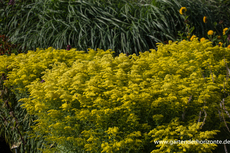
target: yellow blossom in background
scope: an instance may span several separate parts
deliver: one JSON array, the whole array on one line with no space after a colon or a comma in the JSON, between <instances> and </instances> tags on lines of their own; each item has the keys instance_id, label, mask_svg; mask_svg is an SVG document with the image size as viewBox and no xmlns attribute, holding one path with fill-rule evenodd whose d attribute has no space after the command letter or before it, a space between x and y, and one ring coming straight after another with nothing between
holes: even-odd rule
<instances>
[{"instance_id":1,"label":"yellow blossom in background","mask_svg":"<svg viewBox=\"0 0 230 153\"><path fill-rule=\"evenodd\" d=\"M207 17L205 15L203 18L203 22L206 23L207 23Z\"/></svg>"},{"instance_id":2,"label":"yellow blossom in background","mask_svg":"<svg viewBox=\"0 0 230 153\"><path fill-rule=\"evenodd\" d=\"M190 39L192 42L193 38L196 38L196 35L193 35Z\"/></svg>"},{"instance_id":3,"label":"yellow blossom in background","mask_svg":"<svg viewBox=\"0 0 230 153\"><path fill-rule=\"evenodd\" d=\"M225 35L225 34L228 29L229 28L225 28L224 30L223 28L223 35Z\"/></svg>"},{"instance_id":4,"label":"yellow blossom in background","mask_svg":"<svg viewBox=\"0 0 230 153\"><path fill-rule=\"evenodd\" d=\"M187 8L185 7L181 7L180 12L181 16L182 15L187 11Z\"/></svg>"},{"instance_id":5,"label":"yellow blossom in background","mask_svg":"<svg viewBox=\"0 0 230 153\"><path fill-rule=\"evenodd\" d=\"M221 42L219 42L219 47L222 47L223 43Z\"/></svg>"},{"instance_id":6,"label":"yellow blossom in background","mask_svg":"<svg viewBox=\"0 0 230 153\"><path fill-rule=\"evenodd\" d=\"M203 36L200 40L201 43L203 41L206 40Z\"/></svg>"},{"instance_id":7,"label":"yellow blossom in background","mask_svg":"<svg viewBox=\"0 0 230 153\"><path fill-rule=\"evenodd\" d=\"M217 38L217 39L221 39L221 38L220 34Z\"/></svg>"},{"instance_id":8,"label":"yellow blossom in background","mask_svg":"<svg viewBox=\"0 0 230 153\"><path fill-rule=\"evenodd\" d=\"M213 30L209 30L207 34L209 35L213 35L214 31L213 33Z\"/></svg>"},{"instance_id":9,"label":"yellow blossom in background","mask_svg":"<svg viewBox=\"0 0 230 153\"><path fill-rule=\"evenodd\" d=\"M226 47L230 49L230 45L229 45Z\"/></svg>"}]
</instances>

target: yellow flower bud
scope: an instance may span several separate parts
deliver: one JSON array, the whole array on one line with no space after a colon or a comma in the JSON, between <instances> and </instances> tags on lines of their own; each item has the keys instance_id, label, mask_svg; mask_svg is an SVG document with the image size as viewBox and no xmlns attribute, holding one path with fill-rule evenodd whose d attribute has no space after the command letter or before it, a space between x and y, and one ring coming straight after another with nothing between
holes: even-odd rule
<instances>
[{"instance_id":1,"label":"yellow flower bud","mask_svg":"<svg viewBox=\"0 0 230 153\"><path fill-rule=\"evenodd\" d=\"M213 30L209 30L207 34L209 35L213 35L214 31L213 33Z\"/></svg>"},{"instance_id":2,"label":"yellow flower bud","mask_svg":"<svg viewBox=\"0 0 230 153\"><path fill-rule=\"evenodd\" d=\"M224 30L223 28L223 35L225 35L225 34L228 29L229 28L225 28Z\"/></svg>"},{"instance_id":3,"label":"yellow flower bud","mask_svg":"<svg viewBox=\"0 0 230 153\"><path fill-rule=\"evenodd\" d=\"M219 47L222 47L223 43L221 42L219 42Z\"/></svg>"},{"instance_id":4,"label":"yellow flower bud","mask_svg":"<svg viewBox=\"0 0 230 153\"><path fill-rule=\"evenodd\" d=\"M203 18L203 22L206 23L207 23L207 17L205 15Z\"/></svg>"},{"instance_id":5,"label":"yellow flower bud","mask_svg":"<svg viewBox=\"0 0 230 153\"><path fill-rule=\"evenodd\" d=\"M203 36L200 40L200 42L204 42L202 41L206 40Z\"/></svg>"},{"instance_id":6,"label":"yellow flower bud","mask_svg":"<svg viewBox=\"0 0 230 153\"><path fill-rule=\"evenodd\" d=\"M190 38L191 42L193 39L194 37L195 39L196 35L194 35Z\"/></svg>"},{"instance_id":7,"label":"yellow flower bud","mask_svg":"<svg viewBox=\"0 0 230 153\"><path fill-rule=\"evenodd\" d=\"M182 15L187 11L187 8L185 7L181 7L180 12L181 16Z\"/></svg>"}]
</instances>

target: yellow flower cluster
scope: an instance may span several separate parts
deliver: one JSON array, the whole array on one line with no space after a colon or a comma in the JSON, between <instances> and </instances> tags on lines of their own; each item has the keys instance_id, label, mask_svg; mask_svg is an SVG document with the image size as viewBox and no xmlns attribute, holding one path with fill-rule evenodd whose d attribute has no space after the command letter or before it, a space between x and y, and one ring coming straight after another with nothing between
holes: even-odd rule
<instances>
[{"instance_id":1,"label":"yellow flower cluster","mask_svg":"<svg viewBox=\"0 0 230 153\"><path fill-rule=\"evenodd\" d=\"M29 97L20 99L21 104L29 113L38 117L37 124L33 129L34 135L47 135L44 139L48 142L55 142L62 148L71 152L77 152L72 148L79 148L79 152L83 150L91 152L113 152L140 151L140 147L152 145L148 137L152 136L154 140L164 140L179 139L186 140L188 136L192 139L208 139L218 131L210 129L209 131L198 131L197 125L193 122L198 119L192 117L197 115L203 108L207 111L213 113L215 108L213 106L220 102L221 95L216 90L222 85L225 79L226 69L223 58L224 54L229 65L230 55L229 49L221 47L213 47L211 41L204 41L200 43L197 38L192 41L170 42L166 45L159 43L157 44L158 50L150 49L151 52L146 52L142 53L138 56L134 55L127 57L124 53L114 58L111 50L97 50L89 49L88 53L74 49L68 50L56 50L51 47L45 50L39 49L35 52L29 51L28 54L23 54L8 56L0 56L1 65L0 66L0 73L7 73L6 66L11 72L7 74L10 79L4 83L7 86L15 86L18 91L30 93ZM169 152L173 150L184 149L188 151L195 151L204 149L208 151L214 148L216 145L201 145L188 147L188 145L159 145L155 145L162 148L151 150L154 152ZM191 95L193 96L193 101L188 108L194 111L185 114L187 118L186 123L180 123L174 119L184 113L180 110L185 110L188 104L188 100ZM213 72L219 72L219 76L215 73L210 74L210 67ZM207 117L206 122L212 123L211 119ZM42 148L43 151L49 151L50 148ZM206 106L202 106L205 100ZM148 115L152 115L151 121ZM225 91L229 91L228 86Z\"/></svg>"},{"instance_id":2,"label":"yellow flower cluster","mask_svg":"<svg viewBox=\"0 0 230 153\"><path fill-rule=\"evenodd\" d=\"M180 124L179 119L175 118L166 126L162 125L157 127L149 132L152 138L152 142L158 142L157 148L158 146L159 148L160 149L153 150L152 153L156 153L163 152L163 153L172 152L175 150L183 150L183 152L191 152L189 151L195 152L199 152L199 151L204 149L204 146L208 148L204 150L208 152L217 147L217 144L209 144L203 145L202 143L198 143L196 140L200 141L204 140L204 137L210 139L208 138L212 138L212 136L217 134L218 130L209 131L201 132L197 133L197 130L199 130L199 126L203 123L192 123L188 126L187 127ZM174 135L180 135L181 137L175 139ZM166 143L159 143L159 141L164 142Z\"/></svg>"}]
</instances>

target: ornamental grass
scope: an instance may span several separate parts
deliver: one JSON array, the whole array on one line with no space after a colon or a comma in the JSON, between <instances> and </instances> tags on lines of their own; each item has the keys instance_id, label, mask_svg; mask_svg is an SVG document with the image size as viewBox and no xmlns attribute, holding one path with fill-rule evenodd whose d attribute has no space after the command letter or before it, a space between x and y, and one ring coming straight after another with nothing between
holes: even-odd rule
<instances>
[{"instance_id":1,"label":"ornamental grass","mask_svg":"<svg viewBox=\"0 0 230 153\"><path fill-rule=\"evenodd\" d=\"M94 49L98 48L105 49L109 48L116 51L116 55L123 53L136 53L137 56L140 51L143 52L152 48L156 49L155 43L167 40L175 40L178 38L177 31L181 30L183 31L185 27L184 21L179 12L180 8L185 5L188 10L186 13L190 13L190 21L196 28L194 34L200 37L200 33L205 30L212 28L203 24L201 19L205 13L211 23L214 16L210 10L200 1L192 2L183 0L147 1L127 1L123 0L119 1L113 1L90 0L86 1L78 0L73 1L69 0L60 0L56 1L46 0L38 0L36 1L32 1L28 4L21 5L15 2L14 6L8 4L5 10L1 10L1 14L7 14L6 11L12 12L14 7L19 8L16 12L9 15L7 17L3 22L2 29L10 38L13 43L19 44L24 51L27 45L27 50L34 50L38 47L43 49L52 46L57 49L65 48L68 44L80 50L87 50L89 47Z\"/></svg>"}]
</instances>

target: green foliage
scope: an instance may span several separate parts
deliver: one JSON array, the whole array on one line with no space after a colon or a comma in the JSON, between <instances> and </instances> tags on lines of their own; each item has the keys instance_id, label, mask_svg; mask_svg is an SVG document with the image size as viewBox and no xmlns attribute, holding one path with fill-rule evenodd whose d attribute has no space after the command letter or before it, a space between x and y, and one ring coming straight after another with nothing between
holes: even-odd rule
<instances>
[{"instance_id":1,"label":"green foliage","mask_svg":"<svg viewBox=\"0 0 230 153\"><path fill-rule=\"evenodd\" d=\"M223 22L224 27L230 27L230 20L229 22L230 14L230 10L229 5L230 7L230 1L228 0L202 0L205 5L211 10L212 10L213 14L215 14L215 21L218 22L222 20Z\"/></svg>"},{"instance_id":2,"label":"green foliage","mask_svg":"<svg viewBox=\"0 0 230 153\"><path fill-rule=\"evenodd\" d=\"M113 57L111 50L106 51L89 49L88 53L74 49L68 50L56 50L50 47L44 50L38 48L36 52L30 51L26 54L7 56L0 56L0 60L5 64L0 65L0 72L5 72L4 68L9 67L9 80L4 81L6 86L15 86L15 94L28 92L29 96L18 100L29 114L37 116L36 125L32 126L33 130L32 135L45 138L43 152L144 152L193 152L202 151L210 152L218 146L214 144L178 144L172 145L154 144L158 140L211 140L223 128L229 125L227 114L218 115L218 111L229 110L230 103L225 93L229 93L228 72L228 66L230 59L230 49L216 46L212 46L212 42L207 41L199 42L196 37L192 41L171 42L167 45L158 44L158 52L150 48L150 52L140 53L140 56L133 55L127 56L121 54L117 57ZM220 135L219 139L225 140L227 135Z\"/></svg>"},{"instance_id":3,"label":"green foliage","mask_svg":"<svg viewBox=\"0 0 230 153\"><path fill-rule=\"evenodd\" d=\"M24 6L27 5L31 5L35 0L13 0L0 0L0 26L1 36L3 37L7 37L7 40L3 41L0 41L0 48L4 48L0 51L0 53L8 54L8 55L12 53L18 54L22 49L21 45L15 43L8 40L9 37L5 35L11 30L11 28L10 23L17 27L20 26L20 23L16 21L19 20L22 16L27 14L29 8ZM16 15L17 17L14 16ZM26 48L25 46L24 49ZM13 23L12 21L13 19ZM11 44L12 42L12 46ZM10 3L11 2L13 3Z\"/></svg>"},{"instance_id":4,"label":"green foliage","mask_svg":"<svg viewBox=\"0 0 230 153\"><path fill-rule=\"evenodd\" d=\"M10 1L12 0L0 0L0 6L1 4L0 11L0 17L1 15L0 24L0 28L1 34L7 34L10 29L9 24L10 20L12 20L14 15L17 13L19 13L20 15L18 17L22 15L26 15L24 14L20 14L21 13L21 9L25 6L26 3L27 5L32 3L36 0L16 0L16 1L14 0L14 4L10 4Z\"/></svg>"},{"instance_id":5,"label":"green foliage","mask_svg":"<svg viewBox=\"0 0 230 153\"><path fill-rule=\"evenodd\" d=\"M180 4L185 7L187 8L187 10L186 14L188 15L188 20L187 18L186 23L190 25L191 27L195 27L194 32L189 34L193 35L191 34L195 35L200 38L206 36L207 34L206 32L209 30L214 28L212 24L213 23L216 21L216 16L212 10L208 7L207 6L205 3L200 0L192 1L194 0L189 1L185 0L179 0ZM208 21L209 24L207 24L203 23L203 17L207 15ZM187 31L187 28L186 29Z\"/></svg>"},{"instance_id":6,"label":"green foliage","mask_svg":"<svg viewBox=\"0 0 230 153\"><path fill-rule=\"evenodd\" d=\"M230 48L229 42L230 38L229 32L229 28L223 26L223 22L216 23L218 22L211 23L210 19L206 16L203 17L203 21L205 24L212 25L213 25L213 27L216 31L211 30L207 31L207 34L200 39L200 41L204 41L206 39L205 36L208 37L209 40L212 41L214 46L217 45L222 46L220 47L225 47ZM178 34L179 38L177 38L177 41L188 40L192 40L193 38L197 38L197 36L193 34L191 38L191 35L195 29L195 26L191 27L189 23L189 15L186 14L187 9L186 7L182 7L180 10L180 13L186 22L186 27L185 31L178 31ZM185 8L186 11L182 13L182 12ZM220 28L221 27L223 28Z\"/></svg>"},{"instance_id":7,"label":"green foliage","mask_svg":"<svg viewBox=\"0 0 230 153\"><path fill-rule=\"evenodd\" d=\"M215 31L217 35L222 35L222 30L227 27L230 27L229 17L230 11L229 6L230 4L228 0L193 0L189 1L185 0L179 0L182 6L187 7L189 18L186 21L187 24L191 25L191 27L195 27L194 33L189 33L200 37L206 37L208 32L206 31L211 30ZM207 23L202 23L204 15L205 16L207 17ZM187 32L187 28L184 34L187 34L184 36L187 36L188 30ZM215 42L217 40L211 39ZM222 36L222 40L223 42L223 38Z\"/></svg>"},{"instance_id":8,"label":"green foliage","mask_svg":"<svg viewBox=\"0 0 230 153\"><path fill-rule=\"evenodd\" d=\"M27 49L46 48L50 46L57 48L65 48L66 45L70 45L81 50L85 50L89 47L94 49L99 48L110 48L116 50L116 54L128 52L129 54L142 52L151 48L155 48L155 43L167 40L178 40L177 31L187 31L184 20L179 13L179 9L183 6L188 7L189 20L187 20L192 27L196 27L193 34L199 37L205 36L207 30L213 29L212 24L204 24L202 21L203 16L207 16L210 23L219 22L218 5L206 5L207 3L201 0L197 1L177 0L146 0L142 1L124 0L120 1L112 0L107 1L101 0L89 0L85 1L75 0L66 0L62 1L58 0L53 1L47 0L43 1L39 0L35 0L28 3L18 2L13 6L7 5L8 3L4 3L4 7L0 11L4 17L1 23L3 31L7 33L13 43L18 43L24 51L27 45Z\"/></svg>"}]
</instances>

